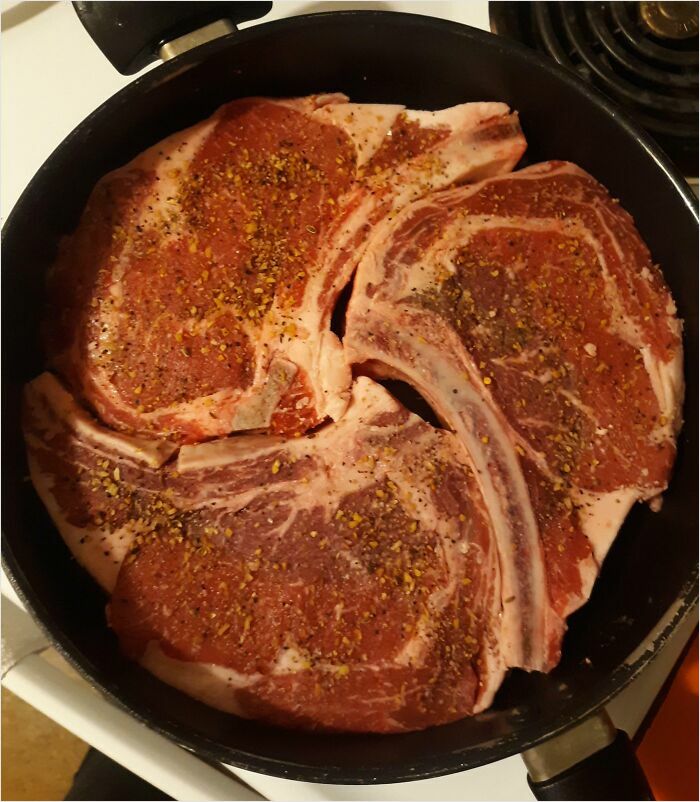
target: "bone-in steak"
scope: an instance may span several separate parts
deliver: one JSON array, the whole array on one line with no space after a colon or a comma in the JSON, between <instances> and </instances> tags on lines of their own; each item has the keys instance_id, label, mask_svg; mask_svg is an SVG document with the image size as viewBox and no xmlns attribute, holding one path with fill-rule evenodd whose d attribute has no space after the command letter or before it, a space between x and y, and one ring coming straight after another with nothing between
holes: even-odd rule
<instances>
[{"instance_id":1,"label":"bone-in steak","mask_svg":"<svg viewBox=\"0 0 700 802\"><path fill-rule=\"evenodd\" d=\"M682 391L680 327L668 289L628 216L597 182L572 164L549 162L467 187L438 193L405 208L396 219L380 225L358 270L348 316L345 344L349 359L380 375L400 377L417 387L463 443L476 473L499 545L503 580L505 631L519 636L503 644L507 663L542 670L557 663L565 617L587 599L599 565L633 502L658 496L665 488L674 457Z\"/></svg>"},{"instance_id":2,"label":"bone-in steak","mask_svg":"<svg viewBox=\"0 0 700 802\"><path fill-rule=\"evenodd\" d=\"M123 431L192 442L244 429L294 434L342 414L349 396L350 374L337 338L330 330L331 311L339 292L349 279L373 223L429 191L512 168L526 147L515 116L500 103L473 103L438 112L411 112L402 107L348 103L344 95L325 95L295 100L244 99L225 105L209 119L167 139L100 181L73 236L64 243L50 283L51 317L47 340L52 365L105 422Z\"/></svg>"},{"instance_id":3,"label":"bone-in steak","mask_svg":"<svg viewBox=\"0 0 700 802\"><path fill-rule=\"evenodd\" d=\"M116 436L78 411L54 379L46 375L29 385L27 427L34 481L65 534L67 519L76 534L70 545L85 567L111 587L111 566L126 553L110 600L109 617L127 652L164 680L221 709L286 725L385 732L415 729L457 719L489 705L505 671L500 649L500 594L498 557L480 494L454 434L434 429L401 407L382 387L363 377L354 383L350 406L340 421L304 438L244 436L181 448L178 459L153 479L153 455L136 455L133 440Z\"/></svg>"},{"instance_id":4,"label":"bone-in steak","mask_svg":"<svg viewBox=\"0 0 700 802\"><path fill-rule=\"evenodd\" d=\"M290 100L244 99L225 105L208 120L163 141L98 183L75 233L64 242L51 276L47 341L51 369L26 386L24 425L33 484L74 556L110 594L107 616L125 651L158 677L216 708L286 726L352 731L399 732L445 723L487 708L509 667L548 670L558 662L567 616L587 600L602 560L633 502L659 503L674 459L682 390L680 326L672 299L631 219L596 181L571 163L549 162L510 173L526 146L515 115L499 103L471 103L432 113L350 102L340 94ZM448 428L438 430L405 409L365 373L404 380L421 393ZM356 270L342 341L331 330L331 315Z\"/></svg>"}]
</instances>

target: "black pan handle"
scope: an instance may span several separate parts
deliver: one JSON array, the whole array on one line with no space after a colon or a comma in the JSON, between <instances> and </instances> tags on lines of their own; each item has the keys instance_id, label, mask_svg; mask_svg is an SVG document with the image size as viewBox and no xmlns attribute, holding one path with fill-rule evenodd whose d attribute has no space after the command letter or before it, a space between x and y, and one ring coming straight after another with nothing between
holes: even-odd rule
<instances>
[{"instance_id":1,"label":"black pan handle","mask_svg":"<svg viewBox=\"0 0 700 802\"><path fill-rule=\"evenodd\" d=\"M237 24L264 16L272 7L272 2L227 2L220 0L213 2L164 1L138 0L131 2L127 0L121 1L100 0L96 2L74 2L73 6L84 27L102 52L119 72L126 75L136 73L151 62L157 60L159 51L163 45L223 20L229 23L228 30L234 30ZM209 38L214 38L213 31Z\"/></svg>"},{"instance_id":2,"label":"black pan handle","mask_svg":"<svg viewBox=\"0 0 700 802\"><path fill-rule=\"evenodd\" d=\"M561 773L541 781L534 781L528 774L528 783L537 800L653 800L654 797L636 755L628 735L622 731L618 731L612 742Z\"/></svg>"}]
</instances>

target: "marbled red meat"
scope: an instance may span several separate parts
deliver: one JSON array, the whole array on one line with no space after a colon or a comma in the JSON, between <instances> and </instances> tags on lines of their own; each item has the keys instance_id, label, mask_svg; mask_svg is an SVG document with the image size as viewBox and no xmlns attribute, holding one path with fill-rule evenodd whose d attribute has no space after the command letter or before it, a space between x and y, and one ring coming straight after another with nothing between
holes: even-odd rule
<instances>
[{"instance_id":1,"label":"marbled red meat","mask_svg":"<svg viewBox=\"0 0 700 802\"><path fill-rule=\"evenodd\" d=\"M346 325L345 347L352 362L363 363L376 375L401 377L419 389L463 443L477 472L502 554L505 629L512 634L506 654L508 664L547 670L558 661L564 618L588 598L598 567L633 502L658 496L665 488L673 462L683 389L680 327L668 289L628 216L597 182L572 164L550 162L431 196L408 206L394 219L379 226L358 269Z\"/></svg>"},{"instance_id":2,"label":"marbled red meat","mask_svg":"<svg viewBox=\"0 0 700 802\"><path fill-rule=\"evenodd\" d=\"M454 435L436 430L401 407L382 387L363 377L355 383L349 409L339 422L302 439L248 436L183 447L154 483L152 464L135 456L133 440L115 436L76 407L55 379L46 374L29 385L26 426L34 481L50 511L61 510L74 528L73 553L112 590L108 616L127 653L167 681L222 709L284 725L326 729L395 732L455 720L489 705L505 671L499 645L500 600L498 558L481 497ZM115 555L105 545L117 542L124 559L114 585Z\"/></svg>"},{"instance_id":3,"label":"marbled red meat","mask_svg":"<svg viewBox=\"0 0 700 802\"><path fill-rule=\"evenodd\" d=\"M349 102L340 94L289 100L245 99L221 107L210 119L155 146L98 184L75 233L64 243L50 279L51 310L45 331L52 370L27 385L24 425L33 483L72 553L110 595L108 619L127 653L160 678L216 708L286 726L351 731L400 732L453 721L489 706L507 668L549 670L559 658L566 617L587 599L601 563L630 506L638 499L658 503L673 463L682 396L681 333L672 298L630 218L596 181L573 165L553 161L510 174L525 146L516 116L499 103L472 103L433 113ZM378 384L360 373L403 379L422 393L450 430L437 430L406 410ZM332 311L357 269L341 342L330 328Z\"/></svg>"},{"instance_id":4,"label":"marbled red meat","mask_svg":"<svg viewBox=\"0 0 700 802\"><path fill-rule=\"evenodd\" d=\"M166 440L152 440L117 433L97 423L51 373L44 373L26 386L23 413L23 426L33 484L72 554L108 592L112 590L124 558L141 526L141 505L147 499L159 495L165 486L162 468L177 450L176 444ZM138 487L138 493L126 496L118 491L124 485Z\"/></svg>"},{"instance_id":5,"label":"marbled red meat","mask_svg":"<svg viewBox=\"0 0 700 802\"><path fill-rule=\"evenodd\" d=\"M329 325L334 302L356 264L372 224L425 192L478 176L512 168L526 146L516 119L502 103L473 103L438 112L410 112L402 107L349 103L343 95L324 95L296 100L245 99L229 103L204 122L168 138L100 181L73 236L64 243L51 280L52 313L47 340L52 365L106 422L123 431L194 442L240 430L268 430L293 434L305 431L327 418L338 419L347 403L351 376L340 345Z\"/></svg>"}]
</instances>

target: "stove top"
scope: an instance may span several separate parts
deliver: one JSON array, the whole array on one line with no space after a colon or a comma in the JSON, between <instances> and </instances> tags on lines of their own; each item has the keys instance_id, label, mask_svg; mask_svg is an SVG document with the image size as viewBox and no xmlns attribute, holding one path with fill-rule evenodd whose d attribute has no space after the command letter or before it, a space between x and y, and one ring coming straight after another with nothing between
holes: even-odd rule
<instances>
[{"instance_id":1,"label":"stove top","mask_svg":"<svg viewBox=\"0 0 700 802\"><path fill-rule=\"evenodd\" d=\"M549 55L562 65L574 71L622 106L656 139L687 176L697 177L698 142L698 4L694 2L488 2L491 31L521 42Z\"/></svg>"}]
</instances>

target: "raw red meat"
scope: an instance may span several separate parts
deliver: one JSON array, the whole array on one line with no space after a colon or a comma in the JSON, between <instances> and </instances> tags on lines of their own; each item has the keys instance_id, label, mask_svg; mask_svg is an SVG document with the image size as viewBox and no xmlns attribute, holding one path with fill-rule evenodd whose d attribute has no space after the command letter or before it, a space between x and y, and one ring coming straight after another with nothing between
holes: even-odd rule
<instances>
[{"instance_id":1,"label":"raw red meat","mask_svg":"<svg viewBox=\"0 0 700 802\"><path fill-rule=\"evenodd\" d=\"M135 536L141 529L139 504L133 494L127 497L119 490L125 484L139 488L138 499L144 499L158 495L163 489L164 476L160 469L177 450L176 444L166 440L151 440L117 433L99 424L82 408L53 375L44 373L26 386L23 413L23 425L31 476L34 486L66 543L75 557L108 592L112 591L123 560Z\"/></svg>"},{"instance_id":2,"label":"raw red meat","mask_svg":"<svg viewBox=\"0 0 700 802\"><path fill-rule=\"evenodd\" d=\"M629 217L598 183L574 165L551 161L471 186L430 195L379 226L357 271L344 342L349 359L377 375L400 377L417 387L463 444L477 475L501 553L505 659L509 665L545 670L557 663L565 617L588 599L599 565L634 501L657 498L665 487L673 463L683 387L680 327L668 289Z\"/></svg>"},{"instance_id":3,"label":"raw red meat","mask_svg":"<svg viewBox=\"0 0 700 802\"><path fill-rule=\"evenodd\" d=\"M347 403L351 378L339 342L330 329L331 312L358 259L372 225L408 201L451 184L512 169L526 147L515 116L501 103L472 103L438 112L412 112L400 106L353 104L338 94L291 100L244 99L225 105L206 121L166 139L98 183L75 234L64 243L51 280L52 313L47 340L52 365L103 421L123 431L194 442L240 430L263 430L291 434L305 431L327 418L338 419Z\"/></svg>"},{"instance_id":4,"label":"raw red meat","mask_svg":"<svg viewBox=\"0 0 700 802\"><path fill-rule=\"evenodd\" d=\"M552 162L509 173L526 147L516 119L502 103L474 103L432 113L348 102L341 94L289 100L245 99L228 104L205 122L164 141L98 183L76 233L64 243L50 281L52 309L46 330L52 369L27 386L24 424L33 483L72 553L110 594L109 619L125 651L160 678L217 708L287 726L353 731L398 732L448 722L488 707L508 667L549 670L559 658L566 617L588 598L599 567L628 510L637 499L659 504L673 461L683 392L681 334L672 298L630 218L590 176L571 164ZM351 372L404 379L423 394L451 431L437 430L406 410L369 377L352 378ZM342 343L330 329L331 313L357 267Z\"/></svg>"},{"instance_id":5,"label":"raw red meat","mask_svg":"<svg viewBox=\"0 0 700 802\"><path fill-rule=\"evenodd\" d=\"M481 497L454 435L434 429L407 411L369 378L356 381L348 410L340 421L304 438L245 436L181 448L178 459L154 477L153 466L166 456L167 449L140 459L133 440L118 436L87 418L47 373L29 386L27 428L34 481L64 534L69 519L75 556L110 589L116 553L101 554L117 541L125 557L110 601L109 618L127 652L163 679L218 708L284 725L384 732L410 730L457 719L488 706L505 672L500 650L500 595L498 558Z\"/></svg>"}]
</instances>

